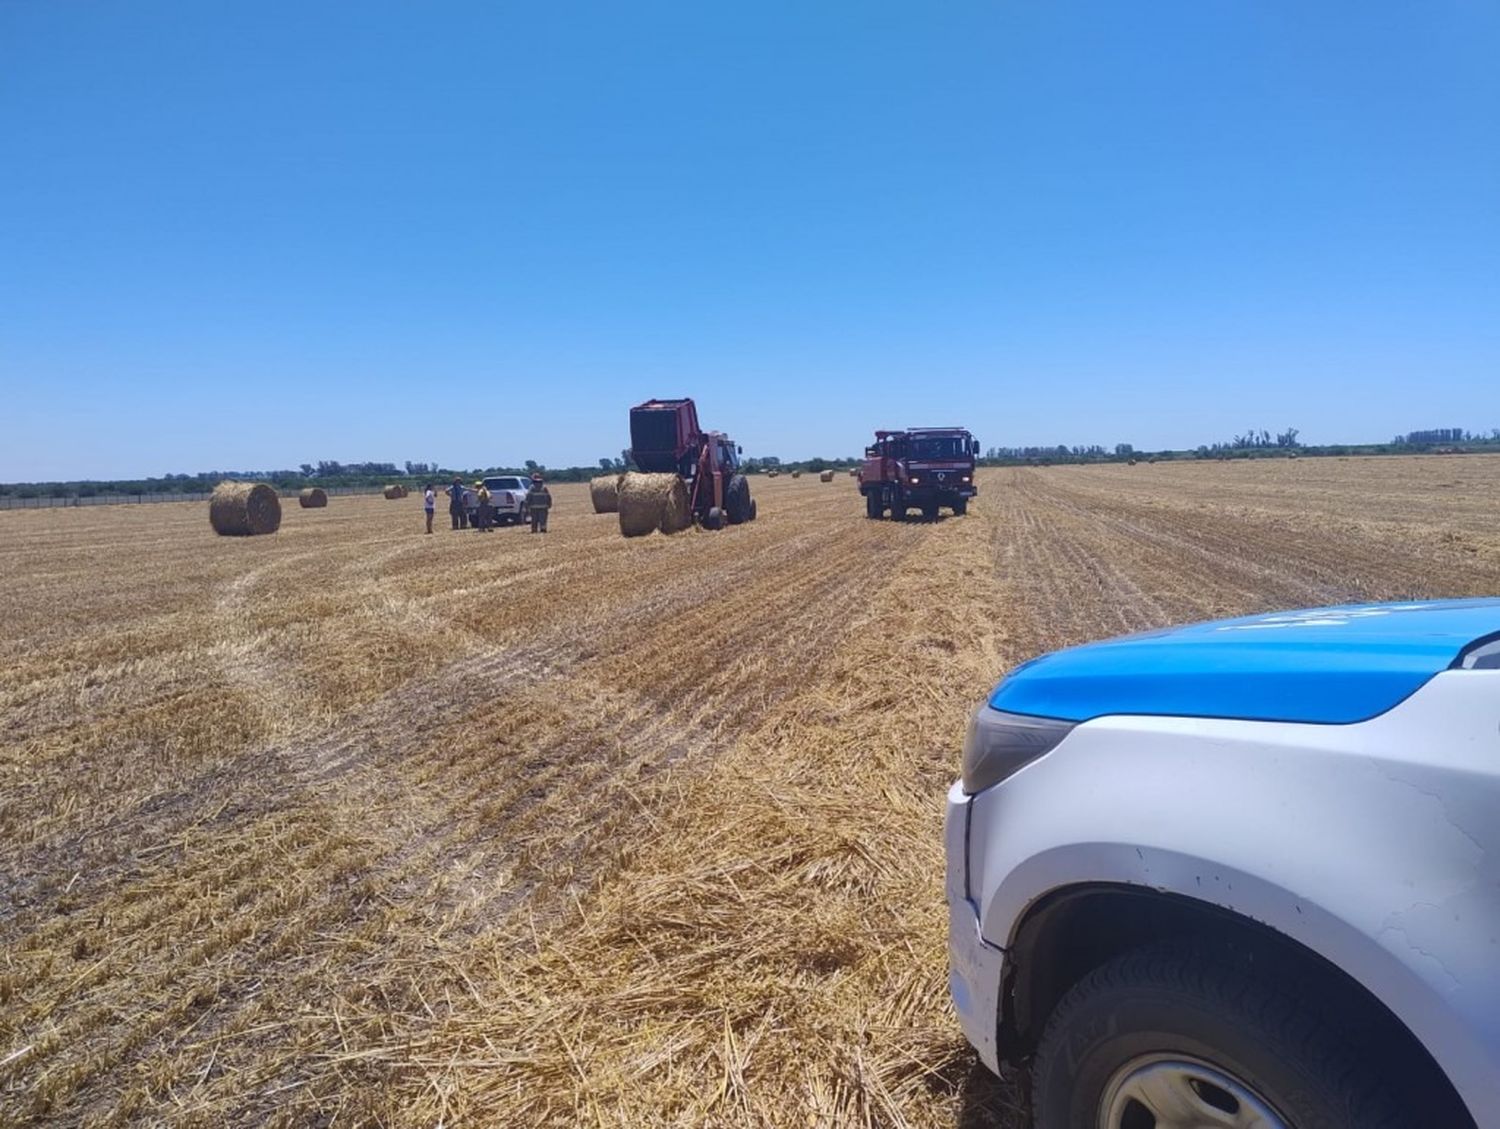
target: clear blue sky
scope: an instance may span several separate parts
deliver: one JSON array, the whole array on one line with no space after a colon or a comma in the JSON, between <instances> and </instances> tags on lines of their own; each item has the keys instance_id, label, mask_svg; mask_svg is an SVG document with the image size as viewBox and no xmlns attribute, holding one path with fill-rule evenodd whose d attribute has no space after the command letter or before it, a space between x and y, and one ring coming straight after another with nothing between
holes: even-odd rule
<instances>
[{"instance_id":1,"label":"clear blue sky","mask_svg":"<svg viewBox=\"0 0 1500 1129\"><path fill-rule=\"evenodd\" d=\"M729 430L752 454L853 454L874 426L963 422L987 444L1130 442L1143 447L1193 444L1253 427L1299 426L1308 441L1381 440L1409 427L1500 426L1500 14L1495 2L1244 2L720 3L330 3L6 0L0 21L0 481L283 466L320 458L434 460L455 465L588 462L626 446L626 407L650 395L695 395L707 424Z\"/></svg>"}]
</instances>

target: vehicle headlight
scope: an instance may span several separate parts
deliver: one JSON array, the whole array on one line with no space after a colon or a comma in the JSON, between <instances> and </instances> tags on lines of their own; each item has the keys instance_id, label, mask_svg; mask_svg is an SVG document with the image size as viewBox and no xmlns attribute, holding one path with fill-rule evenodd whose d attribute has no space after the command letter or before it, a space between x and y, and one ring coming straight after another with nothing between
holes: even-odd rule
<instances>
[{"instance_id":1,"label":"vehicle headlight","mask_svg":"<svg viewBox=\"0 0 1500 1129\"><path fill-rule=\"evenodd\" d=\"M1001 781L1057 746L1074 726L1074 722L999 711L984 703L972 715L965 739L962 767L962 780L965 793L974 794Z\"/></svg>"},{"instance_id":2,"label":"vehicle headlight","mask_svg":"<svg viewBox=\"0 0 1500 1129\"><path fill-rule=\"evenodd\" d=\"M913 484L919 484L921 480L916 476L912 476L909 481Z\"/></svg>"},{"instance_id":3,"label":"vehicle headlight","mask_svg":"<svg viewBox=\"0 0 1500 1129\"><path fill-rule=\"evenodd\" d=\"M967 475L962 476L962 482L967 483L971 481L971 476Z\"/></svg>"}]
</instances>

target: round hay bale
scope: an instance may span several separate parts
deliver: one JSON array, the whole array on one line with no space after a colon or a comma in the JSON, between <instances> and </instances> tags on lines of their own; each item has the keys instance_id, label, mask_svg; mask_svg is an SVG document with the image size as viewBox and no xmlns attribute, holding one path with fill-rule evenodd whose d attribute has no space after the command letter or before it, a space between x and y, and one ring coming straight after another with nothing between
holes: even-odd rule
<instances>
[{"instance_id":1,"label":"round hay bale","mask_svg":"<svg viewBox=\"0 0 1500 1129\"><path fill-rule=\"evenodd\" d=\"M210 500L210 520L215 533L228 536L244 536L274 533L278 529L281 518L281 508L276 491L268 484L223 481L215 489Z\"/></svg>"},{"instance_id":2,"label":"round hay bale","mask_svg":"<svg viewBox=\"0 0 1500 1129\"><path fill-rule=\"evenodd\" d=\"M820 473L820 481L824 483L830 483L834 481L834 470L825 470Z\"/></svg>"},{"instance_id":3,"label":"round hay bale","mask_svg":"<svg viewBox=\"0 0 1500 1129\"><path fill-rule=\"evenodd\" d=\"M615 474L596 476L590 480L590 494L595 514L619 512L618 500L620 481L623 475Z\"/></svg>"},{"instance_id":4,"label":"round hay bale","mask_svg":"<svg viewBox=\"0 0 1500 1129\"><path fill-rule=\"evenodd\" d=\"M674 474L629 472L622 477L618 490L618 510L621 533L627 537L640 536L658 529L665 533L678 532L692 523L686 487L680 477Z\"/></svg>"},{"instance_id":5,"label":"round hay bale","mask_svg":"<svg viewBox=\"0 0 1500 1129\"><path fill-rule=\"evenodd\" d=\"M690 498L686 484L675 475L670 475L674 481L667 493L663 507L660 531L667 534L679 532L688 528L693 524L694 516L690 506Z\"/></svg>"},{"instance_id":6,"label":"round hay bale","mask_svg":"<svg viewBox=\"0 0 1500 1129\"><path fill-rule=\"evenodd\" d=\"M325 508L328 503L328 497L326 491L317 487L303 488L299 493L298 500L300 508Z\"/></svg>"},{"instance_id":7,"label":"round hay bale","mask_svg":"<svg viewBox=\"0 0 1500 1129\"><path fill-rule=\"evenodd\" d=\"M778 477L780 473L778 469L772 468L766 471L767 477L772 478Z\"/></svg>"},{"instance_id":8,"label":"round hay bale","mask_svg":"<svg viewBox=\"0 0 1500 1129\"><path fill-rule=\"evenodd\" d=\"M793 479L800 478L802 472L800 469L796 469L790 472Z\"/></svg>"},{"instance_id":9,"label":"round hay bale","mask_svg":"<svg viewBox=\"0 0 1500 1129\"><path fill-rule=\"evenodd\" d=\"M856 467L851 467L848 472L851 477L859 478L860 468Z\"/></svg>"},{"instance_id":10,"label":"round hay bale","mask_svg":"<svg viewBox=\"0 0 1500 1129\"><path fill-rule=\"evenodd\" d=\"M388 500L398 500L407 497L407 487L397 484L392 484L383 487L383 496Z\"/></svg>"}]
</instances>

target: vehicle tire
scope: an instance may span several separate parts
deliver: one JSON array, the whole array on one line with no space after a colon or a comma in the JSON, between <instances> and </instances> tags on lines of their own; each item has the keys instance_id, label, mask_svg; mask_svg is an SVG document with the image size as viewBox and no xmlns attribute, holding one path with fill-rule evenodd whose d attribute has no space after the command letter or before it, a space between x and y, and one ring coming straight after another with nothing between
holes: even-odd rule
<instances>
[{"instance_id":1,"label":"vehicle tire","mask_svg":"<svg viewBox=\"0 0 1500 1129\"><path fill-rule=\"evenodd\" d=\"M1427 1123L1403 1110L1387 1089L1378 1062L1357 1052L1334 1018L1339 1012L1303 986L1251 965L1248 958L1176 943L1131 951L1095 970L1063 996L1046 1023L1032 1070L1035 1129L1131 1129L1161 1125L1264 1126L1269 1129L1387 1129Z\"/></svg>"},{"instance_id":2,"label":"vehicle tire","mask_svg":"<svg viewBox=\"0 0 1500 1129\"><path fill-rule=\"evenodd\" d=\"M752 521L756 520L758 509L756 500L752 498L749 504L749 511L747 520Z\"/></svg>"},{"instance_id":3,"label":"vehicle tire","mask_svg":"<svg viewBox=\"0 0 1500 1129\"><path fill-rule=\"evenodd\" d=\"M702 523L704 528L710 530L718 530L723 528L725 521L724 511L718 507L710 507L707 512Z\"/></svg>"},{"instance_id":4,"label":"vehicle tire","mask_svg":"<svg viewBox=\"0 0 1500 1129\"><path fill-rule=\"evenodd\" d=\"M748 481L743 475L736 474L731 477L725 489L725 515L729 524L740 524L750 519L749 515L751 499Z\"/></svg>"},{"instance_id":5,"label":"vehicle tire","mask_svg":"<svg viewBox=\"0 0 1500 1129\"><path fill-rule=\"evenodd\" d=\"M968 498L959 498L952 504L952 511L955 516L963 516L967 513Z\"/></svg>"},{"instance_id":6,"label":"vehicle tire","mask_svg":"<svg viewBox=\"0 0 1500 1129\"><path fill-rule=\"evenodd\" d=\"M936 521L939 514L939 505L936 503L927 503L922 508L922 514L924 519L929 522Z\"/></svg>"},{"instance_id":7,"label":"vehicle tire","mask_svg":"<svg viewBox=\"0 0 1500 1129\"><path fill-rule=\"evenodd\" d=\"M878 491L872 490L866 494L867 517L870 519L879 519L883 517L884 509L881 503Z\"/></svg>"}]
</instances>

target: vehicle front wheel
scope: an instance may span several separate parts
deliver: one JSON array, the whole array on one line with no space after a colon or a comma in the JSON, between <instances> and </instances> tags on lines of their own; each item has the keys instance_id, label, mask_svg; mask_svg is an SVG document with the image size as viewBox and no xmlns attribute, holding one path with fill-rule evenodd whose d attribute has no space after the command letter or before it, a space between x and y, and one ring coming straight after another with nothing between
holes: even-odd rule
<instances>
[{"instance_id":1,"label":"vehicle front wheel","mask_svg":"<svg viewBox=\"0 0 1500 1129\"><path fill-rule=\"evenodd\" d=\"M878 491L871 490L866 496L867 517L871 519L880 519L883 515L884 508L881 503Z\"/></svg>"},{"instance_id":2,"label":"vehicle front wheel","mask_svg":"<svg viewBox=\"0 0 1500 1129\"><path fill-rule=\"evenodd\" d=\"M1254 973L1244 961L1182 945L1162 945L1130 952L1095 970L1065 994L1046 1024L1032 1071L1036 1129L1163 1129L1200 1126L1233 1129L1395 1129L1423 1122L1404 1112L1386 1087L1379 1068L1350 1048L1348 1036L1329 1021L1330 1009L1305 992L1292 991L1271 974Z\"/></svg>"},{"instance_id":3,"label":"vehicle front wheel","mask_svg":"<svg viewBox=\"0 0 1500 1129\"><path fill-rule=\"evenodd\" d=\"M967 513L968 498L959 498L952 504L952 511L955 516L963 516Z\"/></svg>"}]
</instances>

